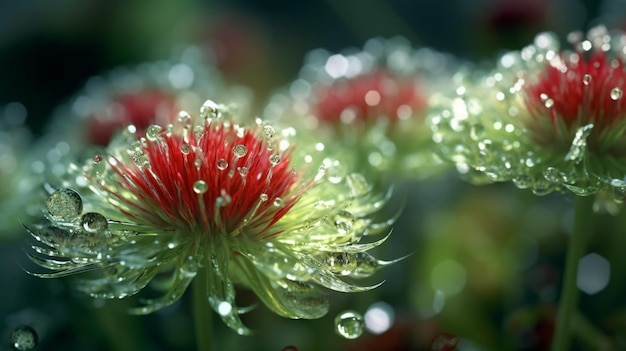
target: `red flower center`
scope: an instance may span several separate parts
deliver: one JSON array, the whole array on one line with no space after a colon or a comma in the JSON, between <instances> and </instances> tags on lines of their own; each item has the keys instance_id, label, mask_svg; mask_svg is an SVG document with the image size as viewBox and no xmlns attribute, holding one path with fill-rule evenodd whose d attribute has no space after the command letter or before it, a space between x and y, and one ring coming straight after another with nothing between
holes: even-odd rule
<instances>
[{"instance_id":1,"label":"red flower center","mask_svg":"<svg viewBox=\"0 0 626 351\"><path fill-rule=\"evenodd\" d=\"M268 148L268 142L259 137L256 132L225 123L197 125L193 132L187 129L172 133L161 132L157 126L150 127L146 140L142 145L142 151L147 160L147 166L110 162L123 185L137 199L131 200L110 190L111 194L126 204L124 213L140 221L146 221L160 228L173 228L214 235L226 233L236 235L248 229L263 237L262 232L276 222L295 204L301 192L291 191L298 178L294 170L289 169L290 152L278 153Z\"/></svg>"},{"instance_id":2,"label":"red flower center","mask_svg":"<svg viewBox=\"0 0 626 351\"><path fill-rule=\"evenodd\" d=\"M316 115L320 120L330 123L360 121L368 123L374 121L380 117L388 118L392 123L400 119L407 118L423 110L426 106L426 98L415 81L398 79L393 77L387 72L382 69L371 73L336 83L330 86L321 87L317 93Z\"/></svg>"},{"instance_id":3,"label":"red flower center","mask_svg":"<svg viewBox=\"0 0 626 351\"><path fill-rule=\"evenodd\" d=\"M554 137L560 135L558 126L565 125L570 133L573 129L590 123L594 124L594 133L599 133L609 128L616 122L624 119L626 110L626 99L622 98L623 92L626 87L626 75L624 63L620 58L609 59L604 51L596 51L588 57L580 53L574 53L555 64L548 64L538 78L538 82L527 86L525 90L525 103L530 113L538 122L547 116L551 120L553 134L543 133L538 139Z\"/></svg>"},{"instance_id":4,"label":"red flower center","mask_svg":"<svg viewBox=\"0 0 626 351\"><path fill-rule=\"evenodd\" d=\"M95 145L107 146L114 134L131 124L137 128L138 135L142 136L149 125L157 123L165 125L173 120L177 112L175 99L172 95L159 91L145 91L134 94L121 94L114 96L111 102L110 110L100 115L91 117L88 122L87 128L90 142Z\"/></svg>"}]
</instances>

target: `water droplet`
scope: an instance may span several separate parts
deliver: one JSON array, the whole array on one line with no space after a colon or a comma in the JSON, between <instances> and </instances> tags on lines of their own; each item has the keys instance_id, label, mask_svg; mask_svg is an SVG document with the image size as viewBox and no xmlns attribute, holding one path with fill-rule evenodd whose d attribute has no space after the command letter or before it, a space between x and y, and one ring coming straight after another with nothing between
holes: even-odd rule
<instances>
[{"instance_id":1,"label":"water droplet","mask_svg":"<svg viewBox=\"0 0 626 351\"><path fill-rule=\"evenodd\" d=\"M220 110L218 105L214 102L212 100L208 100L203 103L203 104L200 109L200 115L203 119L216 118L220 118L221 116Z\"/></svg>"},{"instance_id":2,"label":"water droplet","mask_svg":"<svg viewBox=\"0 0 626 351\"><path fill-rule=\"evenodd\" d=\"M103 156L99 155L95 155L94 157L93 155L92 162L94 165L99 164L104 160Z\"/></svg>"},{"instance_id":3,"label":"water droplet","mask_svg":"<svg viewBox=\"0 0 626 351\"><path fill-rule=\"evenodd\" d=\"M81 218L81 227L86 231L90 233L98 233L104 231L108 228L108 222L106 218L102 215L98 213L90 212L84 214Z\"/></svg>"},{"instance_id":4,"label":"water droplet","mask_svg":"<svg viewBox=\"0 0 626 351\"><path fill-rule=\"evenodd\" d=\"M243 177L244 177L248 174L249 170L248 168L244 166L245 167L238 167L239 174Z\"/></svg>"},{"instance_id":5,"label":"water droplet","mask_svg":"<svg viewBox=\"0 0 626 351\"><path fill-rule=\"evenodd\" d=\"M550 98L549 98L544 101L544 106L547 108L551 108L554 104L554 100Z\"/></svg>"},{"instance_id":6,"label":"water droplet","mask_svg":"<svg viewBox=\"0 0 626 351\"><path fill-rule=\"evenodd\" d=\"M334 219L334 223L337 229L340 234L349 234L353 229L355 218L353 214L345 210L341 210L336 214Z\"/></svg>"},{"instance_id":7,"label":"water droplet","mask_svg":"<svg viewBox=\"0 0 626 351\"><path fill-rule=\"evenodd\" d=\"M276 154L274 154L269 157L269 159L270 163L274 166L278 164L280 161L280 156Z\"/></svg>"},{"instance_id":8,"label":"water droplet","mask_svg":"<svg viewBox=\"0 0 626 351\"><path fill-rule=\"evenodd\" d=\"M38 336L35 330L28 326L19 326L12 331L10 337L10 343L12 347L16 350L21 351L29 351L35 349L38 343Z\"/></svg>"},{"instance_id":9,"label":"water droplet","mask_svg":"<svg viewBox=\"0 0 626 351\"><path fill-rule=\"evenodd\" d=\"M612 100L618 100L622 97L623 93L621 89L617 87L614 87L610 92L610 96Z\"/></svg>"},{"instance_id":10,"label":"water droplet","mask_svg":"<svg viewBox=\"0 0 626 351\"><path fill-rule=\"evenodd\" d=\"M355 339L362 335L364 328L364 321L363 317L360 313L353 311L349 310L341 313L336 316L335 321L335 329L338 334L343 337L347 339Z\"/></svg>"},{"instance_id":11,"label":"water droplet","mask_svg":"<svg viewBox=\"0 0 626 351\"><path fill-rule=\"evenodd\" d=\"M217 162L217 167L219 170L223 170L227 168L228 166L228 162L224 159L219 159Z\"/></svg>"},{"instance_id":12,"label":"water droplet","mask_svg":"<svg viewBox=\"0 0 626 351\"><path fill-rule=\"evenodd\" d=\"M193 191L198 194L202 194L206 192L208 190L208 186L206 182L203 180L197 180L193 185Z\"/></svg>"},{"instance_id":13,"label":"water droplet","mask_svg":"<svg viewBox=\"0 0 626 351\"><path fill-rule=\"evenodd\" d=\"M587 86L591 83L592 79L592 76L589 74L585 74L582 79L583 84Z\"/></svg>"},{"instance_id":14,"label":"water droplet","mask_svg":"<svg viewBox=\"0 0 626 351\"><path fill-rule=\"evenodd\" d=\"M146 131L146 138L151 141L157 141L160 136L160 132L162 131L162 127L158 125L150 125Z\"/></svg>"},{"instance_id":15,"label":"water droplet","mask_svg":"<svg viewBox=\"0 0 626 351\"><path fill-rule=\"evenodd\" d=\"M279 207L283 206L284 202L281 197L276 197L273 202L274 206Z\"/></svg>"},{"instance_id":16,"label":"water droplet","mask_svg":"<svg viewBox=\"0 0 626 351\"><path fill-rule=\"evenodd\" d=\"M83 206L82 199L78 193L71 189L64 188L57 190L49 196L46 203L47 211L53 218L61 220L71 220L82 214Z\"/></svg>"},{"instance_id":17,"label":"water droplet","mask_svg":"<svg viewBox=\"0 0 626 351\"><path fill-rule=\"evenodd\" d=\"M101 177L104 172L106 167L106 163L102 161L104 161L104 157L100 155L95 155L94 157L93 155L91 167L88 172L88 176L95 177Z\"/></svg>"},{"instance_id":18,"label":"water droplet","mask_svg":"<svg viewBox=\"0 0 626 351\"><path fill-rule=\"evenodd\" d=\"M178 115L178 122L182 124L184 127L188 127L190 126L192 122L192 118L188 112L184 111L180 111Z\"/></svg>"},{"instance_id":19,"label":"water droplet","mask_svg":"<svg viewBox=\"0 0 626 351\"><path fill-rule=\"evenodd\" d=\"M274 136L276 132L274 128L273 127L269 125L265 125L264 127L263 125L263 132L266 139L270 139Z\"/></svg>"},{"instance_id":20,"label":"water droplet","mask_svg":"<svg viewBox=\"0 0 626 351\"><path fill-rule=\"evenodd\" d=\"M194 162L195 167L199 170L202 164L202 160L201 158L197 158Z\"/></svg>"},{"instance_id":21,"label":"water droplet","mask_svg":"<svg viewBox=\"0 0 626 351\"><path fill-rule=\"evenodd\" d=\"M325 261L330 271L335 274L344 275L350 275L357 267L357 260L355 256L345 252L332 252L330 253L326 253Z\"/></svg>"},{"instance_id":22,"label":"water droplet","mask_svg":"<svg viewBox=\"0 0 626 351\"><path fill-rule=\"evenodd\" d=\"M188 143L183 143L180 148L181 152L186 155L190 153L192 149L191 145L187 144Z\"/></svg>"},{"instance_id":23,"label":"water droplet","mask_svg":"<svg viewBox=\"0 0 626 351\"><path fill-rule=\"evenodd\" d=\"M241 144L239 144L233 147L233 154L238 158L244 157L247 153L248 152L247 147Z\"/></svg>"},{"instance_id":24,"label":"water droplet","mask_svg":"<svg viewBox=\"0 0 626 351\"><path fill-rule=\"evenodd\" d=\"M269 198L269 196L267 194L263 193L260 196L260 200L263 202L267 201Z\"/></svg>"}]
</instances>

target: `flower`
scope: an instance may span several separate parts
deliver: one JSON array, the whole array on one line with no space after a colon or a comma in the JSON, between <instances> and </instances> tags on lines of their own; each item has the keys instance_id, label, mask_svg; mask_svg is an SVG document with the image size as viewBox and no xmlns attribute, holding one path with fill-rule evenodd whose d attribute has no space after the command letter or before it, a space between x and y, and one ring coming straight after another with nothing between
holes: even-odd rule
<instances>
[{"instance_id":1,"label":"flower","mask_svg":"<svg viewBox=\"0 0 626 351\"><path fill-rule=\"evenodd\" d=\"M430 131L424 118L429 107L428 100L431 94L445 82L456 63L451 57L426 48L414 50L404 38L386 40L376 38L368 41L362 50L347 50L339 55L320 50L313 51L309 54L298 79L292 82L288 90L274 95L266 106L265 115L299 126L309 131L316 139L322 139L332 148L351 154L353 163L361 169L372 169L371 173L386 176L408 176L412 178L430 175L442 164L432 151Z\"/></svg>"},{"instance_id":2,"label":"flower","mask_svg":"<svg viewBox=\"0 0 626 351\"><path fill-rule=\"evenodd\" d=\"M68 105L59 106L53 117L49 133L55 135L55 140L63 139L79 151L85 146L106 146L111 139L128 125L133 124L140 137L151 124L166 125L173 122L180 110L197 110L202 104L205 96L210 96L228 105L238 105L240 115L245 115L249 106L250 94L246 88L226 84L217 70L209 61L198 47L187 46L168 59L142 63L133 67L117 67L108 72L90 78L82 89L73 97ZM74 128L68 128L68 120L73 123Z\"/></svg>"},{"instance_id":3,"label":"flower","mask_svg":"<svg viewBox=\"0 0 626 351\"><path fill-rule=\"evenodd\" d=\"M171 304L180 297L197 274L206 274L206 292L211 306L231 328L241 334L249 333L238 316L246 310L236 307L234 283L239 283L253 290L264 304L279 315L291 318L319 318L327 312L329 302L321 287L343 292L365 291L376 286L359 286L339 279L367 277L390 262L378 260L366 252L384 242L388 236L375 241L360 242L365 236L385 233L391 222L375 223L372 217L387 198L373 193L362 175L344 172L338 160L329 158L319 161L320 154L307 151L308 145L294 145L295 130L287 127L281 131L259 118L249 127L236 124L224 117L225 110L210 100L203 105L200 119L195 119L185 112L181 112L175 124L164 127L153 125L147 129L145 137L137 138L132 128L111 143L103 155L96 155L83 166L70 166L80 174L68 172L75 181L60 189L50 189L45 212L47 221L29 226L32 236L39 241L30 257L37 263L53 272L34 275L49 278L84 273L77 280L77 288L95 297L122 298L137 293L163 273L169 273L169 288L162 297L148 301L133 312L149 313Z\"/></svg>"},{"instance_id":4,"label":"flower","mask_svg":"<svg viewBox=\"0 0 626 351\"><path fill-rule=\"evenodd\" d=\"M475 183L512 180L519 188L529 188L539 195L566 188L578 195L588 195L610 190L621 194L626 185L626 169L624 161L624 131L626 127L626 100L622 99L622 92L626 87L626 73L624 69L624 51L626 37L622 32L610 33L602 26L590 29L585 40L578 32L568 35L574 50L561 49L558 41L552 33L542 33L537 36L534 43L518 52L511 52L501 56L497 68L490 73L477 78L467 75L457 80L456 95L448 97L441 95L436 98L438 107L431 117L433 136L442 157L456 164L458 169Z\"/></svg>"}]
</instances>

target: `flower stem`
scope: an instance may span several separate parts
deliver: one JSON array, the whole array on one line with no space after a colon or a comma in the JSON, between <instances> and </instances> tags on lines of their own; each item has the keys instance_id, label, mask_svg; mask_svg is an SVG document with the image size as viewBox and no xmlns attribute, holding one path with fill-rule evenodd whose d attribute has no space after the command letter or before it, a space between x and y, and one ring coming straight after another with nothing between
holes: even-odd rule
<instances>
[{"instance_id":1,"label":"flower stem","mask_svg":"<svg viewBox=\"0 0 626 351\"><path fill-rule=\"evenodd\" d=\"M212 328L212 311L208 302L207 289L208 279L207 275L208 275L207 267L201 267L198 272L192 283L193 302L192 305L197 346L197 351L209 351L213 349Z\"/></svg>"},{"instance_id":2,"label":"flower stem","mask_svg":"<svg viewBox=\"0 0 626 351\"><path fill-rule=\"evenodd\" d=\"M593 213L592 208L594 196L576 196L574 206L574 218L572 231L567 248L564 274L562 284L556 323L556 328L552 344L551 351L568 351L572 332L572 325L579 298L579 292L577 286L577 276L579 260L585 252L586 246L587 238L593 226L591 221Z\"/></svg>"}]
</instances>

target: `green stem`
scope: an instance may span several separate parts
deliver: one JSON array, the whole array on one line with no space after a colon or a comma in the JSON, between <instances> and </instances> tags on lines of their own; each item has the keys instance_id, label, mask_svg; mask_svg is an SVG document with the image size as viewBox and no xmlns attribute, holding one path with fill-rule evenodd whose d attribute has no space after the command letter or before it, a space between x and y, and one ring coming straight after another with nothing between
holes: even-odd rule
<instances>
[{"instance_id":1,"label":"green stem","mask_svg":"<svg viewBox=\"0 0 626 351\"><path fill-rule=\"evenodd\" d=\"M198 351L209 351L213 349L212 331L212 310L208 302L207 290L208 280L208 274L207 267L201 267L198 272L192 283L193 302L192 305L197 346Z\"/></svg>"},{"instance_id":2,"label":"green stem","mask_svg":"<svg viewBox=\"0 0 626 351\"><path fill-rule=\"evenodd\" d=\"M579 261L586 249L586 239L589 235L593 227L591 219L593 214L592 209L594 198L593 196L576 196L574 206L574 218L572 231L567 248L564 275L561 290L561 294L557 316L555 333L552 344L551 351L568 351L571 339L573 317L578 304L579 296L579 292L577 286L577 274Z\"/></svg>"}]
</instances>

